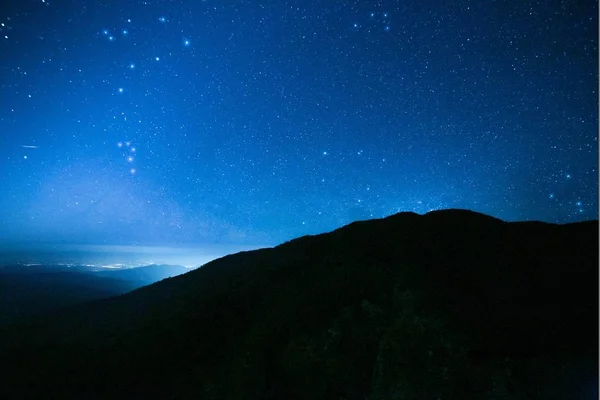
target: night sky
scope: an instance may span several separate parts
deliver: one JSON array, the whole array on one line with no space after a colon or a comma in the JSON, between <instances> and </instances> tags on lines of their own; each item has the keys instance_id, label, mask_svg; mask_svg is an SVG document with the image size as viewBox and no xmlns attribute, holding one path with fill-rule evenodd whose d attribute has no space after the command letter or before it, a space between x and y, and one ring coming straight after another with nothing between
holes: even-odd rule
<instances>
[{"instance_id":1,"label":"night sky","mask_svg":"<svg viewBox=\"0 0 600 400\"><path fill-rule=\"evenodd\" d=\"M244 244L271 245L302 235L321 233L356 220L383 217L402 211L424 212L445 208L467 208L507 220L538 220L563 223L598 218L598 10L596 1L311 1L267 1L3 0L0 9L0 242L32 241L124 245Z\"/></svg>"}]
</instances>

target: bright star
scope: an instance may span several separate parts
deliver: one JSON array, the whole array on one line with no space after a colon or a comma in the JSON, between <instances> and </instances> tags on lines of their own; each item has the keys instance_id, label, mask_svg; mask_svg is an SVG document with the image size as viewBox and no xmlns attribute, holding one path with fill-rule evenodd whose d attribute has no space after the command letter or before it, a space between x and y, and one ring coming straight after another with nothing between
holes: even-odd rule
<instances>
[{"instance_id":1,"label":"bright star","mask_svg":"<svg viewBox=\"0 0 600 400\"><path fill-rule=\"evenodd\" d=\"M160 19L159 20L161 23L165 23L166 21L166 17L162 16L158 18Z\"/></svg>"},{"instance_id":2,"label":"bright star","mask_svg":"<svg viewBox=\"0 0 600 400\"><path fill-rule=\"evenodd\" d=\"M130 157L127 157L127 161L129 162L133 162L133 160L134 160L132 156L128 156Z\"/></svg>"},{"instance_id":3,"label":"bright star","mask_svg":"<svg viewBox=\"0 0 600 400\"><path fill-rule=\"evenodd\" d=\"M123 93L124 89L123 88L119 88L118 91L119 93Z\"/></svg>"},{"instance_id":4,"label":"bright star","mask_svg":"<svg viewBox=\"0 0 600 400\"><path fill-rule=\"evenodd\" d=\"M133 63L129 65L129 69L133 69L131 70L135 69L135 65Z\"/></svg>"},{"instance_id":5,"label":"bright star","mask_svg":"<svg viewBox=\"0 0 600 400\"><path fill-rule=\"evenodd\" d=\"M117 145L120 149L123 145L123 143L122 142L118 142Z\"/></svg>"},{"instance_id":6,"label":"bright star","mask_svg":"<svg viewBox=\"0 0 600 400\"><path fill-rule=\"evenodd\" d=\"M160 61L160 58L159 57L155 57L156 62L157 61Z\"/></svg>"},{"instance_id":7,"label":"bright star","mask_svg":"<svg viewBox=\"0 0 600 400\"><path fill-rule=\"evenodd\" d=\"M184 46L189 47L191 43L189 39L184 39L184 43L183 41Z\"/></svg>"}]
</instances>

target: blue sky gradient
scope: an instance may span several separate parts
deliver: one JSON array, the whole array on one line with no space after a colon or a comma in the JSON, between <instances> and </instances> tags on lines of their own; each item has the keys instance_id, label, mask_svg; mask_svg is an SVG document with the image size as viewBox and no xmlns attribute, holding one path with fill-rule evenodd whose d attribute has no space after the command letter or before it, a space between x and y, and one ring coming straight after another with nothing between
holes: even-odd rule
<instances>
[{"instance_id":1,"label":"blue sky gradient","mask_svg":"<svg viewBox=\"0 0 600 400\"><path fill-rule=\"evenodd\" d=\"M539 220L561 223L598 218L598 10L596 1L337 1L72 1L7 1L0 8L0 242L42 242L152 246L205 245L269 246L302 235L324 232L358 219L382 217L401 211L425 212L442 208L468 208L508 220Z\"/></svg>"}]
</instances>

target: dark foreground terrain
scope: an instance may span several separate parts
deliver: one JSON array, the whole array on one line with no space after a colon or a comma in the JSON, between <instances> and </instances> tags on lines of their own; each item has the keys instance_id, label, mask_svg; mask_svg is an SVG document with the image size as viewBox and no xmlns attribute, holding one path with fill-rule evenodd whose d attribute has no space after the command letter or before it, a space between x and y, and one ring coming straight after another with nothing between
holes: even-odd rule
<instances>
[{"instance_id":1,"label":"dark foreground terrain","mask_svg":"<svg viewBox=\"0 0 600 400\"><path fill-rule=\"evenodd\" d=\"M188 271L186 267L171 265L150 265L124 269L99 271L86 266L46 265L7 265L0 267L0 325L32 318L48 312L88 301L111 297L123 294L166 278L179 275Z\"/></svg>"},{"instance_id":2,"label":"dark foreground terrain","mask_svg":"<svg viewBox=\"0 0 600 400\"><path fill-rule=\"evenodd\" d=\"M532 222L508 223L470 211L448 210L422 215L402 213L384 219L353 223L328 234L300 238L273 248L235 254L212 262L199 269L114 298L102 300L46 316L33 323L0 329L0 358L3 368L0 398L89 398L315 399L595 399L598 395L598 221L561 225Z\"/></svg>"}]
</instances>

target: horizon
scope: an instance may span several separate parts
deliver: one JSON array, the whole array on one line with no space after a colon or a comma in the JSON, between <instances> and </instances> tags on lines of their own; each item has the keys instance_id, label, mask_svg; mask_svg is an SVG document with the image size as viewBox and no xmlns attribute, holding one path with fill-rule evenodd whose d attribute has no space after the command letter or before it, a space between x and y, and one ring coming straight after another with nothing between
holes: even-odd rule
<instances>
[{"instance_id":1,"label":"horizon","mask_svg":"<svg viewBox=\"0 0 600 400\"><path fill-rule=\"evenodd\" d=\"M256 245L222 245L208 244L192 246L151 246L87 244L82 245L49 243L33 245L25 245L25 244L9 246L0 242L0 266L7 265L75 265L101 267L110 267L118 265L126 267L133 267L160 264L179 265L188 268L197 268L209 262L227 255L267 247ZM11 247L10 251L7 247Z\"/></svg>"},{"instance_id":2,"label":"horizon","mask_svg":"<svg viewBox=\"0 0 600 400\"><path fill-rule=\"evenodd\" d=\"M107 244L78 243L23 241L0 241L0 266L13 264L28 265L79 265L110 268L114 266L135 267L157 264L165 264L178 265L188 268L196 268L219 258L240 252L270 248L301 237L306 235L302 235L284 240L278 243L248 244L236 243L196 243L159 245L155 244ZM352 221L322 232L309 233L308 235L316 235L325 234L357 221L367 221L373 219L384 219L397 214L408 213L414 213L422 216L432 212L455 210L471 212L489 216L507 222L540 222L560 225L585 222L598 222L598 219L582 219L575 221L561 223L535 220L503 220L495 216L468 209L452 208L437 210L432 210L422 213L416 213L412 211L401 211L378 218L371 218Z\"/></svg>"}]
</instances>

